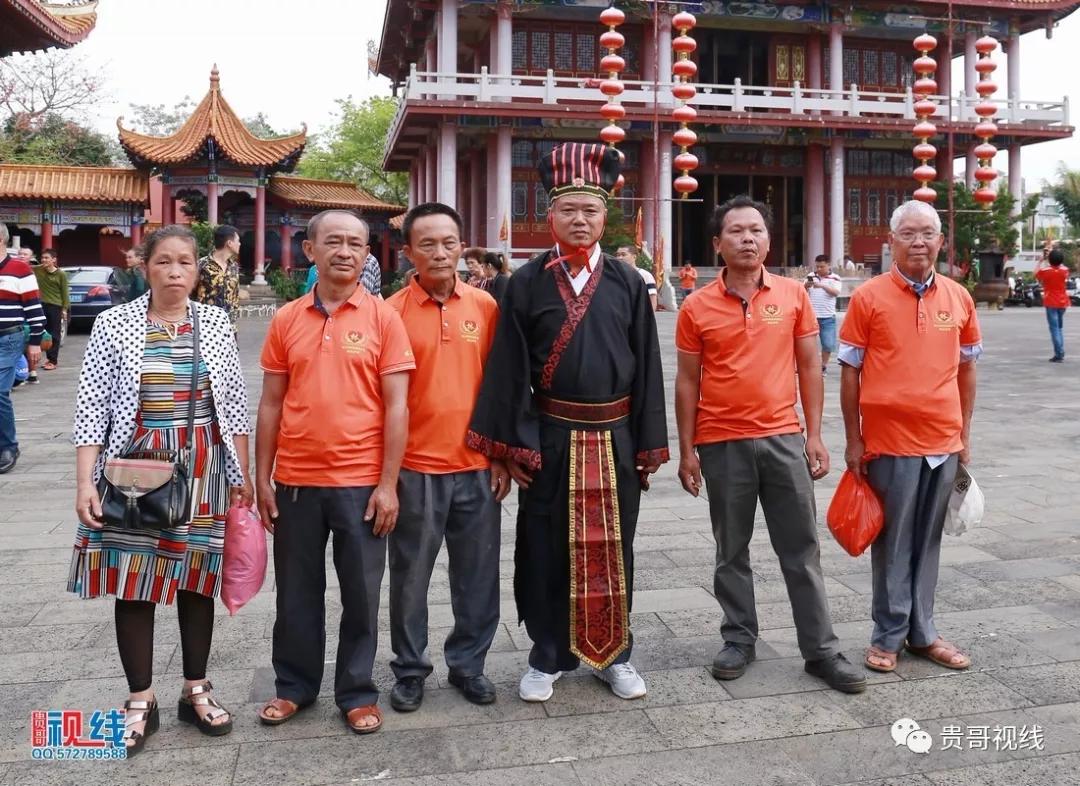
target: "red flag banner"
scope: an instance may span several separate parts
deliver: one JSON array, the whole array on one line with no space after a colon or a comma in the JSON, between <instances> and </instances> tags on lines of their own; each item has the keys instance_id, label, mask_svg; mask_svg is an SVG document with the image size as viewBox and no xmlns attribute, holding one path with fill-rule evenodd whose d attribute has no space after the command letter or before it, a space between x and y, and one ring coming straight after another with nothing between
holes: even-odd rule
<instances>
[{"instance_id":1,"label":"red flag banner","mask_svg":"<svg viewBox=\"0 0 1080 786\"><path fill-rule=\"evenodd\" d=\"M663 287L665 266L664 265L664 239L661 235L658 239L655 257L653 262L654 272L654 276L657 282L658 286Z\"/></svg>"},{"instance_id":2,"label":"red flag banner","mask_svg":"<svg viewBox=\"0 0 1080 786\"><path fill-rule=\"evenodd\" d=\"M510 234L510 229L507 215L505 213L503 219L500 229L498 238L500 242L508 242Z\"/></svg>"},{"instance_id":3,"label":"red flag banner","mask_svg":"<svg viewBox=\"0 0 1080 786\"><path fill-rule=\"evenodd\" d=\"M635 225L635 244L638 249L642 249L644 244L643 221L643 209L639 206L636 216Z\"/></svg>"}]
</instances>

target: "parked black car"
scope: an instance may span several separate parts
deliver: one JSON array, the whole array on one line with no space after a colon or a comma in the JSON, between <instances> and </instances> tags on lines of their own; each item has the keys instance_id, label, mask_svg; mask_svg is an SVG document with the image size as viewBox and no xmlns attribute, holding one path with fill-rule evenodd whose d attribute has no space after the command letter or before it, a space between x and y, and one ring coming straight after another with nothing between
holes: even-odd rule
<instances>
[{"instance_id":1,"label":"parked black car","mask_svg":"<svg viewBox=\"0 0 1080 786\"><path fill-rule=\"evenodd\" d=\"M116 280L115 268L107 266L64 268L69 280L71 305L69 318L70 328L90 328L96 316L111 307L125 302L125 293Z\"/></svg>"}]
</instances>

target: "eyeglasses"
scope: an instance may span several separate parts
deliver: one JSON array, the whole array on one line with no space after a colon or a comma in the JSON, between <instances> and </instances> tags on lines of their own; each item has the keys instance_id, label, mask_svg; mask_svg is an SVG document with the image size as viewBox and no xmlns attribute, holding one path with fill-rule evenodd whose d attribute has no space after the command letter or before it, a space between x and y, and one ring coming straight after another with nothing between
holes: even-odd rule
<instances>
[{"instance_id":1,"label":"eyeglasses","mask_svg":"<svg viewBox=\"0 0 1080 786\"><path fill-rule=\"evenodd\" d=\"M905 243L911 243L918 239L920 239L927 243L931 243L940 236L940 232L933 230L925 230L921 232L917 232L906 230L895 234L896 238Z\"/></svg>"}]
</instances>

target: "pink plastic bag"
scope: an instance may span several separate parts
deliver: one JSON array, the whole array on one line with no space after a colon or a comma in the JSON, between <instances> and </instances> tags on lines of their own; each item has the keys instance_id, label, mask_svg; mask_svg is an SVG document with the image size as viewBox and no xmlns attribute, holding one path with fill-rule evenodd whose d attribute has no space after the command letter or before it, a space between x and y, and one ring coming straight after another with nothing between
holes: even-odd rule
<instances>
[{"instance_id":1,"label":"pink plastic bag","mask_svg":"<svg viewBox=\"0 0 1080 786\"><path fill-rule=\"evenodd\" d=\"M221 599L232 616L261 590L265 577L267 566L267 552L266 535L259 516L253 509L241 506L232 506L227 514L223 557Z\"/></svg>"}]
</instances>

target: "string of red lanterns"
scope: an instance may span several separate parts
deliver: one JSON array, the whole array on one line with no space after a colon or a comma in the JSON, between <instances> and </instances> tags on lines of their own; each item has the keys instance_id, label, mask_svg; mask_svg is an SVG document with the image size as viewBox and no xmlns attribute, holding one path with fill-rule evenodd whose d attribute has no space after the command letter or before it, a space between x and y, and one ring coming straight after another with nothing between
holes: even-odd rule
<instances>
[{"instance_id":1,"label":"string of red lanterns","mask_svg":"<svg viewBox=\"0 0 1080 786\"><path fill-rule=\"evenodd\" d=\"M925 32L914 39L914 47L920 54L912 64L916 77L912 88L915 100L913 108L918 121L912 131L918 142L913 149L913 157L920 162L913 171L914 178L920 185L913 193L915 199L932 204L936 199L937 193L929 184L938 178L936 169L930 162L936 158L937 150L929 141L937 132L936 126L930 119L936 110L938 104L930 98L937 93L938 85L933 77L938 63L928 54L937 47L937 39Z\"/></svg>"},{"instance_id":2,"label":"string of red lanterns","mask_svg":"<svg viewBox=\"0 0 1080 786\"><path fill-rule=\"evenodd\" d=\"M608 28L600 37L600 46L609 52L600 60L600 70L608 74L599 86L607 101L601 108L600 113L609 123L600 132L601 139L613 148L626 137L626 131L616 123L625 118L626 112L619 99L624 90L624 86L619 76L625 69L625 60L616 52L625 45L625 37L615 29L626 21L624 12L612 6L601 12L599 21ZM614 187L612 193L623 187L626 179L620 174ZM625 160L624 154L618 150L621 157Z\"/></svg>"},{"instance_id":3,"label":"string of red lanterns","mask_svg":"<svg viewBox=\"0 0 1080 786\"><path fill-rule=\"evenodd\" d=\"M980 120L975 129L974 134L980 141L973 151L979 165L973 174L979 185L972 195L975 201L988 210L996 198L996 191L990 186L998 175L992 165L993 159L998 151L989 141L999 130L993 120L998 109L991 99L997 88L991 77L997 66L990 57L998 45L997 40L990 36L983 36L976 41L975 47L979 57L974 66L979 76L975 91L980 95L980 101L974 108Z\"/></svg>"},{"instance_id":4,"label":"string of red lanterns","mask_svg":"<svg viewBox=\"0 0 1080 786\"><path fill-rule=\"evenodd\" d=\"M698 181L689 174L699 166L699 160L688 149L697 142L697 135L688 125L697 119L697 111L689 104L696 97L696 88L691 80L697 75L697 66L689 57L697 48L696 40L687 34L696 26L696 16L687 12L680 12L672 18L672 27L679 34L672 40L672 47L677 56L672 65L673 77L672 93L679 103L672 111L672 117L680 125L673 135L673 142L681 148L673 163L675 168L683 173L673 182L673 187L679 194L681 199L685 199L698 188Z\"/></svg>"}]
</instances>

